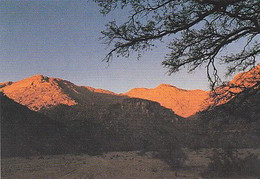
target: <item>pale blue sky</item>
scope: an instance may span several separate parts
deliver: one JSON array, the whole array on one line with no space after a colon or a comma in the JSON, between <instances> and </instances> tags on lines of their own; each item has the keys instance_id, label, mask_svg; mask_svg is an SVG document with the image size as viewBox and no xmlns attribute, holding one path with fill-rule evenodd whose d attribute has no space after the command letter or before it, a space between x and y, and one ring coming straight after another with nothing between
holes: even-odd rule
<instances>
[{"instance_id":1,"label":"pale blue sky","mask_svg":"<svg viewBox=\"0 0 260 179\"><path fill-rule=\"evenodd\" d=\"M109 65L102 60L108 50L99 38L101 36L100 31L105 29L105 24L112 20L123 20L128 16L122 11L114 12L108 16L101 15L97 5L90 1L84 1L78 0L72 1L49 1L19 1L0 1L0 82L11 81L17 81L36 74L41 74L52 77L59 77L70 81L78 85L83 85L106 89L116 92L126 92L132 88L139 87L153 88L162 83L170 84L181 88L190 89L208 89L208 83L205 68L198 70L194 73L189 74L184 70L168 77L167 70L161 64L165 55L169 51L166 47L167 44L158 44L158 48L148 52L138 61L134 55L127 59L114 59ZM172 39L165 39L167 41Z\"/></svg>"}]
</instances>

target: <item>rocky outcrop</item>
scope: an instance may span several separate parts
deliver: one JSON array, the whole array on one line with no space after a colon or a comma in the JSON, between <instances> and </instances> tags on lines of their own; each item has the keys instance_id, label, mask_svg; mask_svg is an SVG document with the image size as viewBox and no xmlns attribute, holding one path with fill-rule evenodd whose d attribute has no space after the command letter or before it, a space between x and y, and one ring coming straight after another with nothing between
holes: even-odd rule
<instances>
[{"instance_id":1,"label":"rocky outcrop","mask_svg":"<svg viewBox=\"0 0 260 179\"><path fill-rule=\"evenodd\" d=\"M178 116L171 110L161 106L159 103L150 101L149 100L145 100L138 98L129 98L131 99L126 99L122 102L121 106L121 110L126 114L133 117L136 115L144 116L144 117L157 119L161 119L178 120L182 118Z\"/></svg>"}]
</instances>

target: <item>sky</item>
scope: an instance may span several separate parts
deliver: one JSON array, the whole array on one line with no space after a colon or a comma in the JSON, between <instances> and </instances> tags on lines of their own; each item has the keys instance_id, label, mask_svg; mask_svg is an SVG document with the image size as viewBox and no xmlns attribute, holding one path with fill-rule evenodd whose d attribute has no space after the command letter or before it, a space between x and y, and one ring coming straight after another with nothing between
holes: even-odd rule
<instances>
[{"instance_id":1,"label":"sky","mask_svg":"<svg viewBox=\"0 0 260 179\"><path fill-rule=\"evenodd\" d=\"M102 61L109 49L99 38L102 36L100 32L105 29L105 24L113 20L122 21L128 17L125 11L117 11L113 12L107 16L100 14L97 4L91 1L76 0L66 1L61 0L31 1L20 0L4 1L0 2L0 82L13 81L17 81L38 74L42 74L46 76L61 78L73 82L74 84L106 89L117 93L121 93L137 87L153 88L163 83L173 85L185 89L199 89L208 90L209 84L206 77L206 71L204 67L192 73L187 73L186 69L168 76L167 69L160 65L168 51L167 47L167 43L161 43L151 51L146 52L140 60L137 60L135 55L126 58L115 59L109 63Z\"/></svg>"}]
</instances>

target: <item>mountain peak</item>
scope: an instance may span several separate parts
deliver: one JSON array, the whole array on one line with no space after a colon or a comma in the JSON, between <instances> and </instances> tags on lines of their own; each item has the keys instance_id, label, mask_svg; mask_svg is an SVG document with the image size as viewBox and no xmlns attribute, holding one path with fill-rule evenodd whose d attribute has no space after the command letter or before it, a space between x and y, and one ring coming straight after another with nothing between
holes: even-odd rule
<instances>
[{"instance_id":1,"label":"mountain peak","mask_svg":"<svg viewBox=\"0 0 260 179\"><path fill-rule=\"evenodd\" d=\"M52 106L59 104L69 105L69 106L77 104L77 102L70 97L62 88L58 79L52 78L39 74L40 75L35 75L13 83L10 85L1 88L1 92L2 91L9 97L15 101L30 108L31 109L37 111L45 107Z\"/></svg>"},{"instance_id":2,"label":"mountain peak","mask_svg":"<svg viewBox=\"0 0 260 179\"><path fill-rule=\"evenodd\" d=\"M176 87L169 84L161 84L156 87L157 88L163 88L172 87L176 88Z\"/></svg>"},{"instance_id":3,"label":"mountain peak","mask_svg":"<svg viewBox=\"0 0 260 179\"><path fill-rule=\"evenodd\" d=\"M37 75L32 76L28 78L25 79L28 80L35 81L44 82L49 82L49 79L51 79L47 76L45 76L41 74L37 74Z\"/></svg>"},{"instance_id":4,"label":"mountain peak","mask_svg":"<svg viewBox=\"0 0 260 179\"><path fill-rule=\"evenodd\" d=\"M39 77L40 78L46 77L43 74L37 74L32 76L32 77ZM47 77L47 76L46 76Z\"/></svg>"},{"instance_id":5,"label":"mountain peak","mask_svg":"<svg viewBox=\"0 0 260 179\"><path fill-rule=\"evenodd\" d=\"M43 79L47 77L48 76L45 76L41 74L38 74L34 75L26 79Z\"/></svg>"},{"instance_id":6,"label":"mountain peak","mask_svg":"<svg viewBox=\"0 0 260 179\"><path fill-rule=\"evenodd\" d=\"M153 89L161 90L159 89L164 90L168 90L183 91L187 91L187 90L179 88L173 85L167 84L161 84L159 85Z\"/></svg>"}]
</instances>

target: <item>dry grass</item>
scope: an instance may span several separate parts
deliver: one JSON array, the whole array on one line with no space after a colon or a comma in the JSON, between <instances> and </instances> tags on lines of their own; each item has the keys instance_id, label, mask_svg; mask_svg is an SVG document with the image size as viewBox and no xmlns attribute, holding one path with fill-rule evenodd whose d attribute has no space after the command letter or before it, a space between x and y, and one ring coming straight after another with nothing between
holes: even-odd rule
<instances>
[{"instance_id":1,"label":"dry grass","mask_svg":"<svg viewBox=\"0 0 260 179\"><path fill-rule=\"evenodd\" d=\"M138 155L138 152L111 152L100 156L78 155L65 155L47 156L24 158L12 158L2 159L2 179L9 178L19 179L22 178L26 179L35 178L39 179L42 178L71 178L102 179L107 179L111 178L115 179L119 178L130 179L153 179L158 178L162 179L173 178L200 178L199 173L205 169L209 161L207 157L211 154L212 150L207 149L203 149L195 152L187 149L185 151L189 158L185 163L185 167L173 170L171 170L169 166L160 160L152 157L151 153L147 153L144 155ZM243 154L249 151L260 156L260 149L251 149L249 150L240 150L240 153Z\"/></svg>"}]
</instances>

